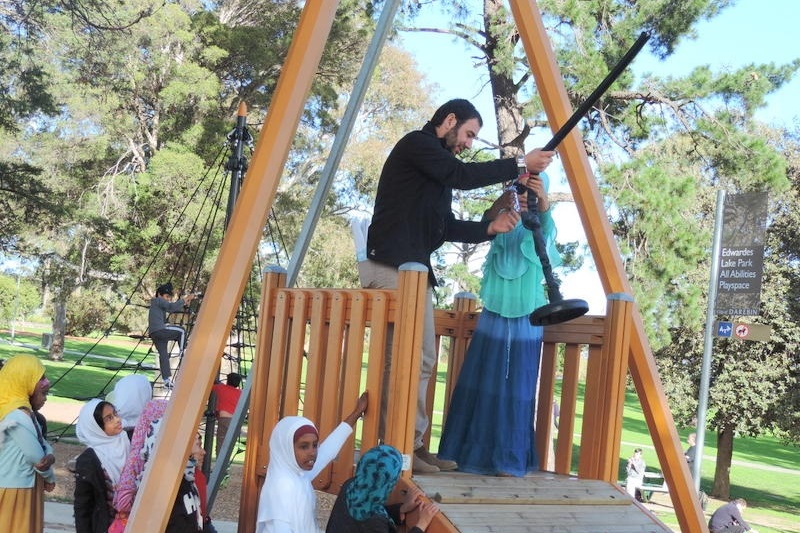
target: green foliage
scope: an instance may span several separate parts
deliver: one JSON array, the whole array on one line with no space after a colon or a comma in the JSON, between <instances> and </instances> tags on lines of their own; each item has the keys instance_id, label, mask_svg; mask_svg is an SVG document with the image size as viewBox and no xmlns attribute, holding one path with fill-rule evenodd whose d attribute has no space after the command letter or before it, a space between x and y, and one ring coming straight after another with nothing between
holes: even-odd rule
<instances>
[{"instance_id":1,"label":"green foliage","mask_svg":"<svg viewBox=\"0 0 800 533\"><path fill-rule=\"evenodd\" d=\"M34 312L41 304L41 296L38 288L34 282L26 278L20 278L5 274L0 274L0 322L6 323L15 320L24 320L25 316Z\"/></svg>"},{"instance_id":2,"label":"green foliage","mask_svg":"<svg viewBox=\"0 0 800 533\"><path fill-rule=\"evenodd\" d=\"M648 327L651 343L656 348L670 342L668 331L671 324L699 324L704 315L701 304L703 287L696 284L691 276L692 270L686 267L705 263L710 233L708 226L698 233L698 221L703 218L693 210L699 199L695 177L683 173L680 168L665 166L655 159L656 154L650 152L619 166L604 167L603 191L617 209L613 227L618 239L639 307ZM664 306L665 288L667 289L670 302Z\"/></svg>"},{"instance_id":3,"label":"green foliage","mask_svg":"<svg viewBox=\"0 0 800 533\"><path fill-rule=\"evenodd\" d=\"M104 300L100 295L89 291L82 291L72 296L69 301L67 307L67 325L66 334L77 336L87 336L95 332L102 332L108 327L111 318L108 304Z\"/></svg>"},{"instance_id":4,"label":"green foliage","mask_svg":"<svg viewBox=\"0 0 800 533\"><path fill-rule=\"evenodd\" d=\"M298 286L322 288L328 287L337 288L353 288L360 287L353 242L348 225L345 220L339 217L329 217L320 220L317 231L311 241L299 278Z\"/></svg>"}]
</instances>

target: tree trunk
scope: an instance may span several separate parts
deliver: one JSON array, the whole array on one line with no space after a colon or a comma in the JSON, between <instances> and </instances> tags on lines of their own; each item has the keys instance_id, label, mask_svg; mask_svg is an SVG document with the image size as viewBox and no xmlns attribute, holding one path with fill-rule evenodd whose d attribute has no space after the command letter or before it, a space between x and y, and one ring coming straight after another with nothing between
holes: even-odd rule
<instances>
[{"instance_id":1,"label":"tree trunk","mask_svg":"<svg viewBox=\"0 0 800 533\"><path fill-rule=\"evenodd\" d=\"M516 33L511 37L496 33L498 26L497 20L503 18L499 15L505 10L505 3L500 0L484 0L484 25L485 29L483 51L486 56L491 89L493 96L497 125L498 139L501 146L510 146L499 156L504 157L515 156L525 152L526 148L524 143L530 132L530 128L524 119L518 97L519 86L508 72L496 67L498 60L498 49L509 45L501 40L506 39L518 40Z\"/></svg>"},{"instance_id":2,"label":"tree trunk","mask_svg":"<svg viewBox=\"0 0 800 533\"><path fill-rule=\"evenodd\" d=\"M63 360L66 323L66 302L60 297L54 299L53 304L52 339L50 349L50 360L59 361Z\"/></svg>"},{"instance_id":3,"label":"tree trunk","mask_svg":"<svg viewBox=\"0 0 800 533\"><path fill-rule=\"evenodd\" d=\"M712 496L726 501L730 499L730 470L732 459L734 429L728 426L724 426L718 432L717 455L714 482L711 492Z\"/></svg>"}]
</instances>

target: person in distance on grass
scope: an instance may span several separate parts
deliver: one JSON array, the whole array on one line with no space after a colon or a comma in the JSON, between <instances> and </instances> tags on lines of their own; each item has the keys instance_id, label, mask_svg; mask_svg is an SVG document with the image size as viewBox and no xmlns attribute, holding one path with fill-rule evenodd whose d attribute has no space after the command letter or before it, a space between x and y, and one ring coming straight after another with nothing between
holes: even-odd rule
<instances>
[{"instance_id":1,"label":"person in distance on grass","mask_svg":"<svg viewBox=\"0 0 800 533\"><path fill-rule=\"evenodd\" d=\"M687 443L689 446L686 450L684 455L689 466L691 468L693 464L695 459L696 447L696 433L692 433L687 436Z\"/></svg>"},{"instance_id":2,"label":"person in distance on grass","mask_svg":"<svg viewBox=\"0 0 800 533\"><path fill-rule=\"evenodd\" d=\"M352 432L357 420L363 416L368 406L368 396L365 391L359 398L354 409L328 437L320 443L318 430L308 418L297 416L288 416L278 422L272 432L269 444L269 463L266 477L259 499L256 533L322 533L316 521L316 496L312 483L313 479L334 459Z\"/></svg>"},{"instance_id":3,"label":"person in distance on grass","mask_svg":"<svg viewBox=\"0 0 800 533\"><path fill-rule=\"evenodd\" d=\"M713 513L709 521L709 527L710 533L741 533L748 532L757 533L757 531L751 528L747 522L743 519L741 514L747 506L746 501L740 497L722 506Z\"/></svg>"},{"instance_id":4,"label":"person in distance on grass","mask_svg":"<svg viewBox=\"0 0 800 533\"><path fill-rule=\"evenodd\" d=\"M629 458L626 467L626 488L627 492L630 496L638 501L642 501L641 488L644 482L646 467L641 448L636 448L632 457Z\"/></svg>"}]
</instances>

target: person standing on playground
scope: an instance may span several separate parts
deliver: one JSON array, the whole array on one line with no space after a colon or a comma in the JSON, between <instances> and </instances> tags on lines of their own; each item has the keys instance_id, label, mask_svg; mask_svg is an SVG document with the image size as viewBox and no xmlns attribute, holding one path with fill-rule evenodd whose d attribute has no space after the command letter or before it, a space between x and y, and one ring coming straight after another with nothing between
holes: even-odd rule
<instances>
[{"instance_id":1,"label":"person standing on playground","mask_svg":"<svg viewBox=\"0 0 800 533\"><path fill-rule=\"evenodd\" d=\"M548 302L543 283L544 274L541 262L537 256L532 232L521 221L513 231L496 236L484 261L480 295L483 306L453 392L447 417L440 442L438 459L457 461L460 471L486 475L521 476L540 469L535 445L534 420L543 333L543 327L530 325L529 314ZM484 215L490 218L505 210L520 208L522 213L528 214L528 195L536 194L543 237L551 264L556 267L562 263L555 245L556 231L547 194L549 179L544 172L535 177L521 176L517 182L531 188L520 194L517 203L509 192L504 193Z\"/></svg>"},{"instance_id":2,"label":"person standing on playground","mask_svg":"<svg viewBox=\"0 0 800 533\"><path fill-rule=\"evenodd\" d=\"M227 374L225 383L215 383L212 387L212 391L216 396L216 407L217 423L216 442L215 449L218 457L221 451L222 446L227 434L239 400L243 391L239 388L241 383L241 375L233 372Z\"/></svg>"},{"instance_id":3,"label":"person standing on playground","mask_svg":"<svg viewBox=\"0 0 800 533\"><path fill-rule=\"evenodd\" d=\"M495 235L513 230L521 216L510 209L491 220L477 221L457 220L452 211L452 189L469 190L516 179L518 172L516 159L508 158L485 162L466 163L455 156L471 147L483 124L481 116L473 104L463 99L453 99L442 105L422 129L408 133L395 145L384 164L379 181L372 218L367 237L367 259L358 263L362 287L397 289L398 267L405 262L419 262L428 268L429 280L426 296L426 305L414 443L413 472L430 473L457 469L456 462L440 460L423 446L423 437L429 426L427 411L427 388L436 359L432 288L438 284L431 267L430 255L446 241L476 243L488 241ZM543 172L556 154L552 151L533 150L525 155L526 166L531 173ZM385 415L387 398L381 398L381 417Z\"/></svg>"},{"instance_id":4,"label":"person standing on playground","mask_svg":"<svg viewBox=\"0 0 800 533\"><path fill-rule=\"evenodd\" d=\"M151 299L148 317L148 330L159 355L159 364L161 375L165 387L170 389L174 386L171 378L170 357L168 346L169 341L177 341L181 353L185 347L186 333L184 327L167 323L167 314L182 311L196 297L193 293L173 301L173 288L171 283L167 283L156 288L156 296Z\"/></svg>"}]
</instances>

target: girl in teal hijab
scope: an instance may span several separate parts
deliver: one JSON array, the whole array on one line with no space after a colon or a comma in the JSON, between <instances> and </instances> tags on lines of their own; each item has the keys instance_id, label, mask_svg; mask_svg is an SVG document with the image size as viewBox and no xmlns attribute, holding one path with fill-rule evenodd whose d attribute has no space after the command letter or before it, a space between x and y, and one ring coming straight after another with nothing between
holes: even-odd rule
<instances>
[{"instance_id":1,"label":"girl in teal hijab","mask_svg":"<svg viewBox=\"0 0 800 533\"><path fill-rule=\"evenodd\" d=\"M438 510L438 506L432 502L423 502L422 493L418 488L407 492L404 502L387 506L386 503L399 480L402 467L402 457L396 449L387 445L380 445L365 452L356 466L355 476L344 484L333 508L326 529L326 533L392 533L397 531L397 525L405 522L405 515L415 509L419 509L419 518L416 524L410 529L408 533L421 533L425 531Z\"/></svg>"}]
</instances>

